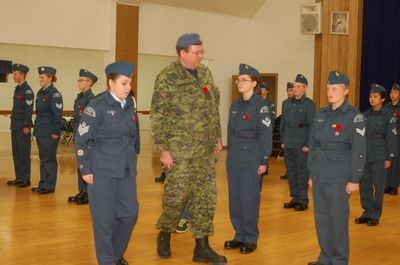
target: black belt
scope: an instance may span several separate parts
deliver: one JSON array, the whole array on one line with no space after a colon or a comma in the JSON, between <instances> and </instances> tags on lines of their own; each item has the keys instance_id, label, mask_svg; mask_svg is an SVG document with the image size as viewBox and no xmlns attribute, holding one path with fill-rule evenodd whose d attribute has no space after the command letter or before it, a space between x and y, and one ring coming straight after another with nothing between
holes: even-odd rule
<instances>
[{"instance_id":1,"label":"black belt","mask_svg":"<svg viewBox=\"0 0 400 265\"><path fill-rule=\"evenodd\" d=\"M373 134L371 135L367 135L367 139L373 140L384 139L386 138L386 134Z\"/></svg>"},{"instance_id":2,"label":"black belt","mask_svg":"<svg viewBox=\"0 0 400 265\"><path fill-rule=\"evenodd\" d=\"M125 145L132 144L133 142L130 138L124 137L122 138L100 138L95 140L95 141L97 144L114 145Z\"/></svg>"},{"instance_id":3,"label":"black belt","mask_svg":"<svg viewBox=\"0 0 400 265\"><path fill-rule=\"evenodd\" d=\"M322 150L327 151L335 151L350 150L351 148L351 144L347 143L338 143L328 142L324 142L322 143L318 143L318 147Z\"/></svg>"},{"instance_id":4,"label":"black belt","mask_svg":"<svg viewBox=\"0 0 400 265\"><path fill-rule=\"evenodd\" d=\"M250 131L242 130L241 131L237 130L235 133L235 137L239 138L248 139L258 139L259 137L258 133L254 131Z\"/></svg>"}]
</instances>

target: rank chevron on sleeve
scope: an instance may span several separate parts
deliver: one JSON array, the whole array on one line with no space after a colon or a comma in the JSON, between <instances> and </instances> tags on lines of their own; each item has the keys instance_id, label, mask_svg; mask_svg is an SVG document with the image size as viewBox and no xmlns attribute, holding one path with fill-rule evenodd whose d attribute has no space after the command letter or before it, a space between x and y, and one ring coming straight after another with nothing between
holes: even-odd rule
<instances>
[{"instance_id":1,"label":"rank chevron on sleeve","mask_svg":"<svg viewBox=\"0 0 400 265\"><path fill-rule=\"evenodd\" d=\"M356 128L356 132L363 136L364 136L365 132L365 127L362 129Z\"/></svg>"},{"instance_id":2,"label":"rank chevron on sleeve","mask_svg":"<svg viewBox=\"0 0 400 265\"><path fill-rule=\"evenodd\" d=\"M88 124L87 126L85 122L84 122L80 124L78 128L78 132L80 136L84 135L85 134L89 131L90 126Z\"/></svg>"}]
</instances>

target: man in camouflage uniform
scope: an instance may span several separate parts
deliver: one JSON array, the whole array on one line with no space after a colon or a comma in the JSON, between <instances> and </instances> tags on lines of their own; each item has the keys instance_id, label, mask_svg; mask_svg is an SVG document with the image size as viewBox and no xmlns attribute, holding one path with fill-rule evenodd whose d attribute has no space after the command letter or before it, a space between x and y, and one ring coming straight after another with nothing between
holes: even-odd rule
<instances>
[{"instance_id":1,"label":"man in camouflage uniform","mask_svg":"<svg viewBox=\"0 0 400 265\"><path fill-rule=\"evenodd\" d=\"M222 147L219 112L219 90L215 85L210 71L205 65L200 64L203 52L202 42L198 34L190 33L179 37L176 47L179 58L160 73L156 79L151 109L152 136L157 149L161 152L160 161L168 169L164 189L162 204L162 213L157 224L160 229L157 241L157 253L162 259L171 257L170 244L170 233L174 231L179 222L182 212L187 204L189 212L190 229L196 240L196 246L194 250L193 261L215 264L223 264L227 262L226 258L219 255L211 249L208 243L208 236L213 234L213 220L216 204L215 160L214 153L221 151Z\"/></svg>"}]
</instances>

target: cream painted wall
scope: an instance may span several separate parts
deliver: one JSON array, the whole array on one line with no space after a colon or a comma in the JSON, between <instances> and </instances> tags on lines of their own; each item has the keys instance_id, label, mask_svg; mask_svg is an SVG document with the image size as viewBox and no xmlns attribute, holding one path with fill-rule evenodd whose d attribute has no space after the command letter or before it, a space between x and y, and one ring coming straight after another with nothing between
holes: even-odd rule
<instances>
[{"instance_id":1,"label":"cream painted wall","mask_svg":"<svg viewBox=\"0 0 400 265\"><path fill-rule=\"evenodd\" d=\"M112 28L116 23L110 23L113 18L110 10L115 10L115 0L38 0L0 0L0 7L1 12L0 21L2 27L0 37L0 43L8 43L30 45L35 45L89 49L110 50L113 46L110 40L115 40L112 35Z\"/></svg>"},{"instance_id":2,"label":"cream painted wall","mask_svg":"<svg viewBox=\"0 0 400 265\"><path fill-rule=\"evenodd\" d=\"M156 55L175 56L175 46L177 37L183 33L190 32L196 32L200 34L205 45L206 49L205 57L213 62L210 66L216 83L221 90L221 100L220 111L224 142L226 142L226 128L229 112L231 88L231 75L237 74L239 64L243 62L251 64L261 72L275 72L279 74L278 111L280 113L280 103L285 97L285 86L287 81L292 81L297 73L301 72L309 79L311 88L313 78L314 36L304 36L300 34L300 5L309 2L308 0L269 0L252 19L246 19L186 9L143 3L140 7L139 34L139 53ZM153 87L138 88L139 102L142 98L149 98L152 92ZM312 96L312 88L308 94Z\"/></svg>"},{"instance_id":3,"label":"cream painted wall","mask_svg":"<svg viewBox=\"0 0 400 265\"><path fill-rule=\"evenodd\" d=\"M0 0L1 17L0 22L3 26L0 38L0 59L23 63L32 68L28 76L28 80L35 92L39 89L37 77L37 67L41 65L50 65L56 67L58 80L55 85L63 94L65 110L72 110L74 100L78 91L76 82L80 68L87 68L98 74L99 80L94 87L95 94L105 89L104 66L115 60L115 36L116 0L87 0L83 1L75 0L64 1L58 0ZM0 110L8 110L12 109L12 98L14 85L10 74L8 83L0 83ZM0 116L0 131L8 131L10 121L8 116ZM60 10L63 12L51 12L51 10Z\"/></svg>"}]
</instances>

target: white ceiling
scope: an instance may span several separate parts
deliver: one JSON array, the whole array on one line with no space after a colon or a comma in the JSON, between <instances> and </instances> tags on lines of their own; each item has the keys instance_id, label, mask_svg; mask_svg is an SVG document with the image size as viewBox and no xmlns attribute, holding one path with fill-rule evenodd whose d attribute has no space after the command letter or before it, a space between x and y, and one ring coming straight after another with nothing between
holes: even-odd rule
<instances>
[{"instance_id":1,"label":"white ceiling","mask_svg":"<svg viewBox=\"0 0 400 265\"><path fill-rule=\"evenodd\" d=\"M197 10L218 13L227 15L240 17L249 18L253 17L257 12L268 0L119 0L119 2L122 2L140 5L140 3L152 3L157 4Z\"/></svg>"}]
</instances>

